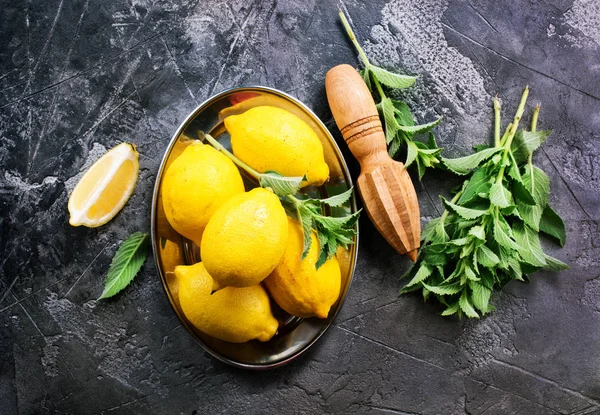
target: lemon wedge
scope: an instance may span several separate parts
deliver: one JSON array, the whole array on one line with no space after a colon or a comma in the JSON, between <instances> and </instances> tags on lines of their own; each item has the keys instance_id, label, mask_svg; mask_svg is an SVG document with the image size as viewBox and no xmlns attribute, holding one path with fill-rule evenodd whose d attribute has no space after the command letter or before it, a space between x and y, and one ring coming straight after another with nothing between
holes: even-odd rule
<instances>
[{"instance_id":1,"label":"lemon wedge","mask_svg":"<svg viewBox=\"0 0 600 415\"><path fill-rule=\"evenodd\" d=\"M134 145L127 143L122 143L112 149L95 162L85 173L75 187L68 201L68 208L70 215L69 223L74 226L98 227L108 222L121 210L135 189L139 170L138 153Z\"/></svg>"}]
</instances>

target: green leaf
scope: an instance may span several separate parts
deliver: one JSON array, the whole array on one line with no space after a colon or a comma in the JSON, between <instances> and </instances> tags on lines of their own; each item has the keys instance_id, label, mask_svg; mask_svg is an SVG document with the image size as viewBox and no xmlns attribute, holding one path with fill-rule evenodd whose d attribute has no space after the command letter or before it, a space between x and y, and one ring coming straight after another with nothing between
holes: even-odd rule
<instances>
[{"instance_id":1,"label":"green leaf","mask_svg":"<svg viewBox=\"0 0 600 415\"><path fill-rule=\"evenodd\" d=\"M557 239L561 247L564 247L566 240L566 234L565 225L563 221L559 215L549 206L551 205L546 205L542 214L541 219L539 223L539 230Z\"/></svg>"},{"instance_id":2,"label":"green leaf","mask_svg":"<svg viewBox=\"0 0 600 415\"><path fill-rule=\"evenodd\" d=\"M432 286L425 283L421 283L424 287L435 294L442 295L451 295L456 294L462 290L462 289L459 283L449 284L444 284L436 286Z\"/></svg>"},{"instance_id":3,"label":"green leaf","mask_svg":"<svg viewBox=\"0 0 600 415\"><path fill-rule=\"evenodd\" d=\"M483 226L479 225L475 226L474 226L469 230L468 234L473 236L478 239L485 242L485 230Z\"/></svg>"},{"instance_id":4,"label":"green leaf","mask_svg":"<svg viewBox=\"0 0 600 415\"><path fill-rule=\"evenodd\" d=\"M464 175L468 173L472 170L478 167L482 162L486 160L493 155L502 150L501 148L489 148L481 151L468 156L453 159L449 159L443 158L442 161L446 167L455 173L459 175Z\"/></svg>"},{"instance_id":5,"label":"green leaf","mask_svg":"<svg viewBox=\"0 0 600 415\"><path fill-rule=\"evenodd\" d=\"M518 251L522 259L529 264L539 267L542 267L546 265L544 257L544 253L540 243L538 233L526 225L519 223L515 223L512 228L514 237L517 244L521 247Z\"/></svg>"},{"instance_id":6,"label":"green leaf","mask_svg":"<svg viewBox=\"0 0 600 415\"><path fill-rule=\"evenodd\" d=\"M440 218L435 218L430 221L426 226L422 234L422 240L426 242L426 243L430 242L434 244L443 243L449 241L449 236L445 230L444 223L440 221Z\"/></svg>"},{"instance_id":7,"label":"green leaf","mask_svg":"<svg viewBox=\"0 0 600 415\"><path fill-rule=\"evenodd\" d=\"M145 261L148 255L149 249L149 236L140 232L136 232L124 241L117 250L109 268L104 289L98 300L111 297L118 293L131 283Z\"/></svg>"},{"instance_id":8,"label":"green leaf","mask_svg":"<svg viewBox=\"0 0 600 415\"><path fill-rule=\"evenodd\" d=\"M490 197L490 202L494 205L503 208L509 207L513 202L511 194L504 186L501 182L496 182L491 186L489 195Z\"/></svg>"},{"instance_id":9,"label":"green leaf","mask_svg":"<svg viewBox=\"0 0 600 415\"><path fill-rule=\"evenodd\" d=\"M405 162L405 166L406 168L410 166L416 158L418 153L418 149L415 143L414 142L409 140L408 142L407 140L407 157Z\"/></svg>"},{"instance_id":10,"label":"green leaf","mask_svg":"<svg viewBox=\"0 0 600 415\"><path fill-rule=\"evenodd\" d=\"M306 176L302 177L286 177L274 171L268 171L260 175L259 183L261 187L266 187L271 188L276 195L281 196L293 195L298 192L303 181L307 181Z\"/></svg>"},{"instance_id":11,"label":"green leaf","mask_svg":"<svg viewBox=\"0 0 600 415\"><path fill-rule=\"evenodd\" d=\"M412 280L404 287L407 288L422 282L423 281L429 276L430 276L433 270L432 267L425 263L421 263L421 265L418 270L414 277L413 276Z\"/></svg>"},{"instance_id":12,"label":"green leaf","mask_svg":"<svg viewBox=\"0 0 600 415\"><path fill-rule=\"evenodd\" d=\"M341 193L324 199L311 199L315 201L319 201L322 203L332 207L339 207L345 203L352 197L353 187Z\"/></svg>"},{"instance_id":13,"label":"green leaf","mask_svg":"<svg viewBox=\"0 0 600 415\"><path fill-rule=\"evenodd\" d=\"M410 126L415 125L415 122L409 106L404 102L392 99L391 101L395 110L395 115L398 125L403 126Z\"/></svg>"},{"instance_id":14,"label":"green leaf","mask_svg":"<svg viewBox=\"0 0 600 415\"><path fill-rule=\"evenodd\" d=\"M477 259L479 263L485 267L492 269L500 262L499 257L489 248L485 245L481 245L477 252Z\"/></svg>"},{"instance_id":15,"label":"green leaf","mask_svg":"<svg viewBox=\"0 0 600 415\"><path fill-rule=\"evenodd\" d=\"M491 186L489 182L489 176L486 169L480 168L473 172L473 174L469 180L464 188L461 196L458 201L458 204L464 204L469 202L479 195L482 194L488 194Z\"/></svg>"},{"instance_id":16,"label":"green leaf","mask_svg":"<svg viewBox=\"0 0 600 415\"><path fill-rule=\"evenodd\" d=\"M510 235L510 229L496 218L494 218L493 231L494 237L497 243L507 248L517 251L519 250L519 246L513 240Z\"/></svg>"},{"instance_id":17,"label":"green leaf","mask_svg":"<svg viewBox=\"0 0 600 415\"><path fill-rule=\"evenodd\" d=\"M521 130L518 130L513 139L511 145L511 149L515 159L520 162L525 162L528 158L546 139L550 135L551 131L542 131L542 130L533 132Z\"/></svg>"},{"instance_id":18,"label":"green leaf","mask_svg":"<svg viewBox=\"0 0 600 415\"><path fill-rule=\"evenodd\" d=\"M380 103L380 107L382 111L385 123L385 127L386 133L385 132L386 139L386 143L389 144L393 141L398 131L399 126L394 115L395 113L393 104L390 98L383 97Z\"/></svg>"},{"instance_id":19,"label":"green leaf","mask_svg":"<svg viewBox=\"0 0 600 415\"><path fill-rule=\"evenodd\" d=\"M545 172L539 168L531 164L528 164L523 175L523 182L525 186L531 193L538 205L544 208L548 201L549 192L550 190L549 179Z\"/></svg>"},{"instance_id":20,"label":"green leaf","mask_svg":"<svg viewBox=\"0 0 600 415\"><path fill-rule=\"evenodd\" d=\"M459 309L459 305L458 302L446 308L441 314L443 316L448 316L453 315L457 313Z\"/></svg>"},{"instance_id":21,"label":"green leaf","mask_svg":"<svg viewBox=\"0 0 600 415\"><path fill-rule=\"evenodd\" d=\"M421 248L421 253L423 256L424 261L431 265L445 265L447 260L446 258L447 252L446 243L435 243Z\"/></svg>"},{"instance_id":22,"label":"green leaf","mask_svg":"<svg viewBox=\"0 0 600 415\"><path fill-rule=\"evenodd\" d=\"M304 259L308 253L312 242L313 219L312 218L313 214L306 206L301 204L297 208L297 213L298 219L302 226L303 236L303 246L302 259ZM321 248L323 245L321 243Z\"/></svg>"},{"instance_id":23,"label":"green leaf","mask_svg":"<svg viewBox=\"0 0 600 415\"><path fill-rule=\"evenodd\" d=\"M569 269L569 266L565 263L559 260L548 255L545 255L546 267L545 265L544 269L552 271L557 271Z\"/></svg>"},{"instance_id":24,"label":"green leaf","mask_svg":"<svg viewBox=\"0 0 600 415\"><path fill-rule=\"evenodd\" d=\"M407 88L413 85L417 78L417 77L405 75L396 74L388 71L382 68L370 64L369 68L372 73L375 77L380 82L385 85L392 88L402 89Z\"/></svg>"},{"instance_id":25,"label":"green leaf","mask_svg":"<svg viewBox=\"0 0 600 415\"><path fill-rule=\"evenodd\" d=\"M419 134L421 134L430 131L440 123L443 117L439 117L438 119L429 123L419 125L407 126L401 126L403 125L398 126L398 130L410 133Z\"/></svg>"},{"instance_id":26,"label":"green leaf","mask_svg":"<svg viewBox=\"0 0 600 415\"><path fill-rule=\"evenodd\" d=\"M484 314L488 312L489 300L491 296L492 291L481 283L473 281L469 281L469 286L472 291L471 300L473 305Z\"/></svg>"},{"instance_id":27,"label":"green leaf","mask_svg":"<svg viewBox=\"0 0 600 415\"><path fill-rule=\"evenodd\" d=\"M453 203L445 199L444 197L440 196L447 209L455 213L461 217L465 219L474 219L482 216L489 213L489 210L483 210L467 208Z\"/></svg>"},{"instance_id":28,"label":"green leaf","mask_svg":"<svg viewBox=\"0 0 600 415\"><path fill-rule=\"evenodd\" d=\"M512 181L512 192L515 197L515 199L520 201L525 204L530 205L536 205L536 202L532 195L530 191L524 184L521 178L521 181L515 180Z\"/></svg>"},{"instance_id":29,"label":"green leaf","mask_svg":"<svg viewBox=\"0 0 600 415\"><path fill-rule=\"evenodd\" d=\"M525 223L526 224L536 231L539 231L539 225L543 211L539 205L527 205L517 200L517 207L519 214Z\"/></svg>"},{"instance_id":30,"label":"green leaf","mask_svg":"<svg viewBox=\"0 0 600 415\"><path fill-rule=\"evenodd\" d=\"M479 318L478 314L472 306L467 293L467 290L464 290L459 300L459 304L460 308L465 314L466 315L471 318Z\"/></svg>"}]
</instances>

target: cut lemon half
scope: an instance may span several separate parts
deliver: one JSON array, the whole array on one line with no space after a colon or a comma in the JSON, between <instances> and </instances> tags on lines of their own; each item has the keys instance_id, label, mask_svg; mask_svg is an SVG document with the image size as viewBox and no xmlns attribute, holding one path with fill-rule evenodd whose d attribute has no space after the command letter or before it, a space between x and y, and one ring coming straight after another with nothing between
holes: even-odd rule
<instances>
[{"instance_id":1,"label":"cut lemon half","mask_svg":"<svg viewBox=\"0 0 600 415\"><path fill-rule=\"evenodd\" d=\"M68 201L68 208L70 215L69 223L74 226L98 227L108 222L121 210L135 189L139 170L138 153L134 145L127 143L122 143L105 154L92 165L76 185Z\"/></svg>"}]
</instances>

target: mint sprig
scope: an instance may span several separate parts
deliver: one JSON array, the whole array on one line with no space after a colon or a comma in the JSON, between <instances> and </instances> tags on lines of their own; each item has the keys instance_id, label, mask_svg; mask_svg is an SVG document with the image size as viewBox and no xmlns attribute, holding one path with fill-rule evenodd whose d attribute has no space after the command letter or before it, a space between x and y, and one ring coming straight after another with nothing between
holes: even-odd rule
<instances>
[{"instance_id":1,"label":"mint sprig","mask_svg":"<svg viewBox=\"0 0 600 415\"><path fill-rule=\"evenodd\" d=\"M362 77L372 94L378 95L379 101L376 105L384 122L386 140L390 156L397 158L401 150L405 145L407 155L404 163L406 167L416 164L420 180L425 173L426 168L439 166L441 149L437 145L432 130L441 122L442 117L428 123L417 125L408 105L404 102L390 98L385 93L382 85L394 89L404 89L412 86L418 77L394 73L371 63L358 41L343 11L340 9L339 16L348 35L358 52L364 68L361 72ZM428 142L417 140L415 135L428 134Z\"/></svg>"},{"instance_id":2,"label":"mint sprig","mask_svg":"<svg viewBox=\"0 0 600 415\"><path fill-rule=\"evenodd\" d=\"M422 233L423 243L417 262L406 275L411 281L402 289L402 293L420 290L424 298L434 297L446 307L442 316L455 315L477 318L493 310L490 300L493 292L513 280L528 281L528 275L542 269L556 271L568 268L566 264L544 253L540 240L540 232L550 236L563 246L566 241L565 224L548 203L550 189L548 175L532 163L532 154L546 139L551 131L536 131L540 106L534 110L530 131L518 130L519 124L524 112L529 91L526 87L513 121L500 137L500 102L494 98L495 122L493 147L478 146L475 154L455 159L442 159L443 164L455 174L466 176L463 186L450 201L442 198L445 210L441 217L429 222Z\"/></svg>"},{"instance_id":3,"label":"mint sprig","mask_svg":"<svg viewBox=\"0 0 600 415\"><path fill-rule=\"evenodd\" d=\"M320 245L318 260L315 265L317 269L328 259L332 258L340 246L346 249L354 243L355 226L360 214L360 210L354 213L341 216L328 216L324 213L330 208L339 207L348 202L352 195L353 187L343 193L322 199L308 198L298 193L306 177L286 177L274 171L268 171L261 174L242 161L222 146L218 141L208 134L198 131L199 139L208 141L213 147L220 151L257 181L262 188L270 188L279 198L283 206L290 214L295 216L302 226L304 244L302 258L304 259L308 253L312 243L312 232L315 231Z\"/></svg>"},{"instance_id":4,"label":"mint sprig","mask_svg":"<svg viewBox=\"0 0 600 415\"><path fill-rule=\"evenodd\" d=\"M107 276L104 289L98 300L112 297L124 289L134 278L147 258L149 251L149 237L147 233L136 232L127 238L119 247L111 263Z\"/></svg>"}]
</instances>

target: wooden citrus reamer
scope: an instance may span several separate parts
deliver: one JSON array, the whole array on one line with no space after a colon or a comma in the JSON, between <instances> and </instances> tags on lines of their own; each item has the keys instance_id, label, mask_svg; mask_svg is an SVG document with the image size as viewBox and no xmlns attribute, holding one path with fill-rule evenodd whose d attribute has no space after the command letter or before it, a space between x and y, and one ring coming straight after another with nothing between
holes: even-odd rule
<instances>
[{"instance_id":1,"label":"wooden citrus reamer","mask_svg":"<svg viewBox=\"0 0 600 415\"><path fill-rule=\"evenodd\" d=\"M414 262L417 257L417 251L420 245L420 215L418 202L414 186L403 164L394 160L388 155L385 138L378 112L370 92L358 72L349 65L343 64L335 67L328 71L325 82L328 101L337 125L351 151L360 163L361 171L357 182L358 189L369 217L383 237L400 253L406 255Z\"/></svg>"}]
</instances>

